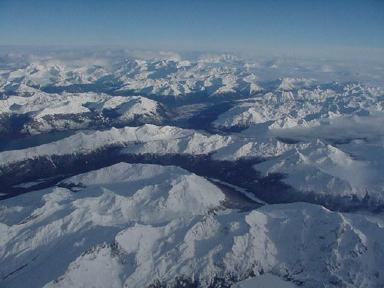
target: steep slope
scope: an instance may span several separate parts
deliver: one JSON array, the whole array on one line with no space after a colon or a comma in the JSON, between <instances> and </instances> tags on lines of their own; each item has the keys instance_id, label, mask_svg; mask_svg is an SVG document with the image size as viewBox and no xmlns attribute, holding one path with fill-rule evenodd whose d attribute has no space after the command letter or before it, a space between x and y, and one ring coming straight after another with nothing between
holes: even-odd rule
<instances>
[{"instance_id":1,"label":"steep slope","mask_svg":"<svg viewBox=\"0 0 384 288\"><path fill-rule=\"evenodd\" d=\"M33 61L22 67L18 67L6 75L2 88L6 91L11 92L16 91L21 92L25 92L25 90L20 90L21 86L39 88L50 86L63 86L77 84L90 84L107 75L108 75L107 69L99 65L89 64L91 65L83 65L86 63L71 63L67 61L63 61L52 59L43 59L40 61Z\"/></svg>"},{"instance_id":2,"label":"steep slope","mask_svg":"<svg viewBox=\"0 0 384 288\"><path fill-rule=\"evenodd\" d=\"M12 96L4 100L0 100L0 127L3 127L3 134L36 134L75 129L85 129L95 127L101 128L104 127L149 123L159 124L167 118L167 113L165 108L158 102L139 96L110 96L105 94L87 93L71 94L73 93L57 94L50 94L42 92L36 92L32 96L26 97L16 96Z\"/></svg>"},{"instance_id":3,"label":"steep slope","mask_svg":"<svg viewBox=\"0 0 384 288\"><path fill-rule=\"evenodd\" d=\"M216 159L227 160L235 160L244 157L265 157L276 156L297 146L286 144L272 138L261 139L232 136L213 135L199 132L190 129L186 129L170 126L158 126L147 124L139 127L111 128L110 130L81 132L60 140L39 146L24 149L7 151L0 152L0 167L5 167L12 164L24 161L31 160L41 157L45 157L65 155L78 155L91 153L104 148L113 147L126 148L121 152L131 154L156 154L160 155L169 154L188 154L195 155L216 153L212 156Z\"/></svg>"},{"instance_id":4,"label":"steep slope","mask_svg":"<svg viewBox=\"0 0 384 288\"><path fill-rule=\"evenodd\" d=\"M384 70L381 62L357 66L332 60L276 59L244 59L227 54L192 55L149 51L111 51L55 52L19 56L15 51L0 58L0 287L127 287L132 288L225 287L269 284L275 287L384 288L384 176Z\"/></svg>"},{"instance_id":5,"label":"steep slope","mask_svg":"<svg viewBox=\"0 0 384 288\"><path fill-rule=\"evenodd\" d=\"M384 183L380 172L382 168L381 162L376 160L368 148L375 149L376 153L382 153L382 144L373 142L360 143L357 150L355 144L332 145L322 140L310 140L310 142L286 143L266 134L252 136L251 128L241 134L227 136L206 134L192 130L169 126L158 126L147 124L139 127L129 127L100 131L80 132L57 141L42 145L23 149L0 152L0 178L6 189L21 187L16 185L24 182L35 181L40 182L59 173L72 174L87 171L88 162L94 163L89 167L93 169L122 161L132 162L181 165L180 161L192 161L190 168L200 175L206 175L202 164L210 162L211 167L222 167L220 177L226 177L224 173L239 173L230 169L246 169L242 182L236 181L232 183L254 191L264 200L276 203L301 199L314 203L320 203L329 207L351 208L382 209L384 202ZM261 191L263 185L275 192ZM239 160L239 166L229 164L228 162L238 163ZM281 181L285 185L273 186ZM242 166L241 161L250 161ZM374 140L378 135L371 134ZM85 169L78 170L79 165ZM50 171L45 170L48 166Z\"/></svg>"},{"instance_id":6,"label":"steep slope","mask_svg":"<svg viewBox=\"0 0 384 288\"><path fill-rule=\"evenodd\" d=\"M194 287L228 287L231 283L268 272L305 287L361 287L379 287L384 283L384 279L379 267L383 265L383 248L380 243L384 240L382 222L362 216L334 213L317 206L307 204L270 205L250 212L224 211L191 219L177 219L161 226L137 224L116 234L114 245L100 245L89 251L70 264L65 274L56 281L51 283L46 287L78 287L87 286L102 287L108 283L129 287L176 287L190 284ZM110 273L112 267L114 273Z\"/></svg>"},{"instance_id":7,"label":"steep slope","mask_svg":"<svg viewBox=\"0 0 384 288\"><path fill-rule=\"evenodd\" d=\"M302 193L311 193L322 197L349 198L353 197L360 201L383 202L384 198L384 178L376 172L380 170L372 160L355 159L355 158L336 147L317 140L306 147L292 150L276 158L268 160L255 166L255 169L262 172L265 176L278 173L286 176L283 181L292 186Z\"/></svg>"},{"instance_id":8,"label":"steep slope","mask_svg":"<svg viewBox=\"0 0 384 288\"><path fill-rule=\"evenodd\" d=\"M0 264L0 286L11 287L23 287L27 281L29 287L40 287L47 282L54 279L64 272L68 264L94 245L111 241L119 231L136 223L156 225L182 217L190 218L194 215L204 214L211 209L220 207L225 195L215 186L206 180L179 168L153 165L134 165L122 163L67 179L55 187L6 200L0 202Z\"/></svg>"},{"instance_id":9,"label":"steep slope","mask_svg":"<svg viewBox=\"0 0 384 288\"><path fill-rule=\"evenodd\" d=\"M254 73L245 71L241 61L232 59L222 63L203 60L192 61L165 56L146 59L134 58L130 57L116 61L106 59L98 64L90 64L85 61L80 62L72 61L63 61L48 59L39 59L4 74L0 83L0 94L9 95L28 95L31 88L41 89L47 91L102 91L106 92L111 91L126 94L137 94L158 97L165 99L172 97L176 97L180 99L193 95L210 96L216 96L239 93L244 96L254 95L263 89L257 84L257 78Z\"/></svg>"},{"instance_id":10,"label":"steep slope","mask_svg":"<svg viewBox=\"0 0 384 288\"><path fill-rule=\"evenodd\" d=\"M233 283L265 273L272 273L284 280L292 281L305 287L317 287L322 284L328 287L380 287L384 282L384 276L379 268L383 266L384 224L380 216L336 213L315 205L302 203L278 205L268 205L252 211L244 212L225 208L221 203L226 199L222 191L206 180L177 167L122 163L75 176L62 181L58 186L1 201L0 218L0 264L1 285L7 287L24 287L27 280L29 287L40 287L49 282L46 287L149 287L165 285L169 287L188 283L202 287L228 286Z\"/></svg>"},{"instance_id":11,"label":"steep slope","mask_svg":"<svg viewBox=\"0 0 384 288\"><path fill-rule=\"evenodd\" d=\"M306 86L297 88L289 81L283 81L276 90L272 90L254 99L239 102L232 108L219 116L217 120L213 123L215 127L228 129L237 127L246 128L255 125L265 124L271 129L277 129L297 127L315 126L319 126L321 121L325 119L332 119L348 115L359 115L357 116L369 115L383 111L383 101L381 97L384 93L369 86L357 84L339 84L329 88L327 84L319 85L315 87Z\"/></svg>"}]
</instances>

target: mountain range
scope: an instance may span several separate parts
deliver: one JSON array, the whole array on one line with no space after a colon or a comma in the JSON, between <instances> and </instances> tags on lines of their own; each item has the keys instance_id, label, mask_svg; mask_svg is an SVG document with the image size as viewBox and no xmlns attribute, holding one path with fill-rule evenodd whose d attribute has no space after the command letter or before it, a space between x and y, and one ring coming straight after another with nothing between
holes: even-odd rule
<instances>
[{"instance_id":1,"label":"mountain range","mask_svg":"<svg viewBox=\"0 0 384 288\"><path fill-rule=\"evenodd\" d=\"M188 58L174 53L154 54L75 58L3 55L0 76L0 287L55 287L245 287L264 281L285 287L384 287L384 245L384 85L370 80L364 69L358 77L348 66L325 62L282 60L251 60L228 54L206 54Z\"/></svg>"}]
</instances>

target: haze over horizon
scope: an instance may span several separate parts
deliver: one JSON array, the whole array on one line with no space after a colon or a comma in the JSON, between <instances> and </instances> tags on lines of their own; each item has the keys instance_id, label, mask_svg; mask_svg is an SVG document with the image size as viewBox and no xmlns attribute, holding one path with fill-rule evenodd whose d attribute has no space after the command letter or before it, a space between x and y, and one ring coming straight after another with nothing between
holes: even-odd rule
<instances>
[{"instance_id":1,"label":"haze over horizon","mask_svg":"<svg viewBox=\"0 0 384 288\"><path fill-rule=\"evenodd\" d=\"M184 51L189 50L200 51L205 50L307 56L318 55L323 56L350 57L379 59L384 53L384 38L381 32L384 25L384 2L375 0L363 1L301 1L213 1L83 1L19 1L0 0L0 46L68 46L72 47L91 46L103 46Z\"/></svg>"}]
</instances>

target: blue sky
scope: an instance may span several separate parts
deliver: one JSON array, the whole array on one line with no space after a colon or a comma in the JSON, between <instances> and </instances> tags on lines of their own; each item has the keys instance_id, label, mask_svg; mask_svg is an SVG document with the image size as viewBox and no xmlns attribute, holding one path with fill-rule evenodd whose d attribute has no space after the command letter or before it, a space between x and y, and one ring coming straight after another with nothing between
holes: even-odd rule
<instances>
[{"instance_id":1,"label":"blue sky","mask_svg":"<svg viewBox=\"0 0 384 288\"><path fill-rule=\"evenodd\" d=\"M0 0L0 45L71 45L78 46L89 45L124 46L135 48L189 50L290 51L320 51L324 49L384 49L384 0L309 0L233 1L218 0L194 1L159 1L140 0L135 1L59 0L42 1Z\"/></svg>"}]
</instances>

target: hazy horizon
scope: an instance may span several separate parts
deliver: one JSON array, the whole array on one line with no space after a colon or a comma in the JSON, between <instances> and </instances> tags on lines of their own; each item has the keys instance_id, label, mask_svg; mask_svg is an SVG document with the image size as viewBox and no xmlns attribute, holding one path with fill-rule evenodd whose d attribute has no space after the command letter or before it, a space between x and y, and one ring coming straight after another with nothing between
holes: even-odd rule
<instances>
[{"instance_id":1,"label":"hazy horizon","mask_svg":"<svg viewBox=\"0 0 384 288\"><path fill-rule=\"evenodd\" d=\"M384 38L381 32L384 25L384 2L372 0L366 1L279 1L187 1L75 1L15 1L1 0L0 5L0 46L16 47L112 47L134 49L185 51L212 51L270 55L336 57L380 59L384 54Z\"/></svg>"}]
</instances>

